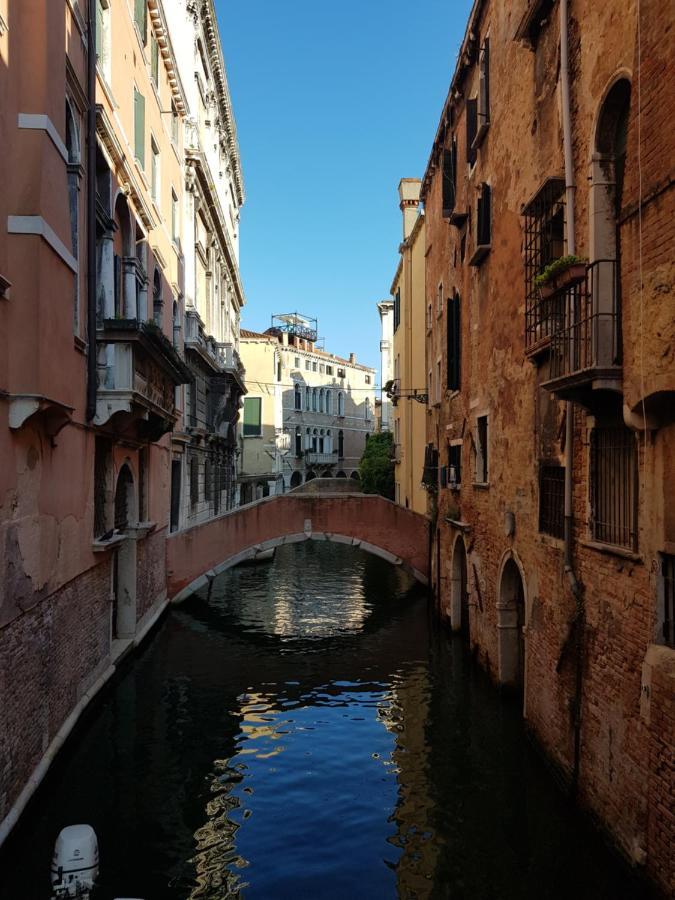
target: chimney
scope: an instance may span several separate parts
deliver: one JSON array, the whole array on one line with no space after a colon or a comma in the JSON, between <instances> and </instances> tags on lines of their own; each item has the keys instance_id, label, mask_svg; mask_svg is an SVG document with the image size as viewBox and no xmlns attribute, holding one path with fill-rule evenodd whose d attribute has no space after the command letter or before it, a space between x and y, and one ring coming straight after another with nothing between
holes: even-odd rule
<instances>
[{"instance_id":1,"label":"chimney","mask_svg":"<svg viewBox=\"0 0 675 900\"><path fill-rule=\"evenodd\" d=\"M289 340L289 336L287 332L282 332L282 345L284 346L288 346Z\"/></svg>"},{"instance_id":2,"label":"chimney","mask_svg":"<svg viewBox=\"0 0 675 900\"><path fill-rule=\"evenodd\" d=\"M349 354L349 361L351 365L357 364L356 363L356 356L353 352Z\"/></svg>"},{"instance_id":3,"label":"chimney","mask_svg":"<svg viewBox=\"0 0 675 900\"><path fill-rule=\"evenodd\" d=\"M403 214L403 239L405 240L410 236L418 216L420 199L421 183L420 179L405 178L400 181L399 186L400 208Z\"/></svg>"}]
</instances>

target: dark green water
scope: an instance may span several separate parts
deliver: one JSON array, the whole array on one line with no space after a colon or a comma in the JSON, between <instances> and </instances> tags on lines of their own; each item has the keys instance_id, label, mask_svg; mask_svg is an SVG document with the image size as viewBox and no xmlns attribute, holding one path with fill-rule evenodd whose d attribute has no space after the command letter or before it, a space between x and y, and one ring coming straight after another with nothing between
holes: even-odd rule
<instances>
[{"instance_id":1,"label":"dark green water","mask_svg":"<svg viewBox=\"0 0 675 900\"><path fill-rule=\"evenodd\" d=\"M279 550L273 563L233 570L215 581L210 599L203 593L169 614L142 654L133 660L87 716L0 857L0 898L15 900L49 897L48 870L54 840L62 825L89 822L98 834L101 853L101 897L178 898L449 898L453 900L574 898L636 900L650 896L561 798L525 737L517 707L503 700L466 657L460 642L429 627L426 596L399 571L350 547L304 543Z\"/></svg>"}]
</instances>

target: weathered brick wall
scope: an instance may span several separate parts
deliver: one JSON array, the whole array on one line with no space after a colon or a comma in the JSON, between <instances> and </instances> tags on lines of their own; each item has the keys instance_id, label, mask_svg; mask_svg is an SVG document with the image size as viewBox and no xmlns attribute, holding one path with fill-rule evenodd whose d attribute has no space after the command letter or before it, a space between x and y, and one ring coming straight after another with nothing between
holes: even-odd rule
<instances>
[{"instance_id":1,"label":"weathered brick wall","mask_svg":"<svg viewBox=\"0 0 675 900\"><path fill-rule=\"evenodd\" d=\"M539 532L538 462L543 458L564 461L564 406L540 386L550 375L545 357L530 363L525 352L525 283L522 209L546 178L564 172L560 103L557 5L532 50L512 39L522 10L517 5L479 3L465 72L458 68L452 114L444 110L424 185L427 228L427 301L434 304L433 328L427 339L427 370L441 357L444 378L447 358L445 313L435 318L436 289L442 280L446 299L458 290L462 305L462 384L459 393L443 391L441 403L428 411L426 440L436 445L445 464L448 440L462 438L462 490L439 489L437 500L440 565L434 551L432 581L438 585L440 610L448 617L453 589L453 548L460 532L466 545L471 645L495 680L500 680L500 642L504 637L499 578L505 559L512 555L522 572L526 608L524 713L530 728L564 779L573 779L577 672L575 600L563 568L563 541ZM637 89L637 5L571 0L570 46L577 253L590 257L592 208L588 177L600 107L614 79L632 76L626 172L620 217L624 401L641 416L641 396L655 431L639 438L639 529L637 554L592 546L589 522L589 437L594 419L578 405L574 414L573 562L583 589L579 798L611 832L621 848L663 886L675 891L675 826L673 809L673 652L667 650L650 669L651 687L644 685L643 667L654 642L659 552L675 552L675 520L668 495L675 451L675 296L672 247L675 243L675 202L672 188L673 132L663 126L663 114L675 109L670 42L675 23L656 0L641 4L642 212L640 254ZM471 169L466 163L466 98L478 94L478 47L490 32L490 126ZM466 223L455 227L442 217L441 149L455 134L459 148L456 209L469 214ZM476 207L481 181L492 188L492 250L477 268L468 264L475 243ZM489 487L473 484L477 415L489 415ZM514 514L515 531L506 534L507 513ZM614 405L621 423L621 400Z\"/></svg>"},{"instance_id":2,"label":"weathered brick wall","mask_svg":"<svg viewBox=\"0 0 675 900\"><path fill-rule=\"evenodd\" d=\"M0 800L0 820L5 817L57 732L91 684L110 653L110 560L106 559L15 619L0 632Z\"/></svg>"},{"instance_id":3,"label":"weathered brick wall","mask_svg":"<svg viewBox=\"0 0 675 900\"><path fill-rule=\"evenodd\" d=\"M143 617L153 605L166 596L166 542L167 530L165 526L156 530L143 539L137 542L137 622Z\"/></svg>"}]
</instances>

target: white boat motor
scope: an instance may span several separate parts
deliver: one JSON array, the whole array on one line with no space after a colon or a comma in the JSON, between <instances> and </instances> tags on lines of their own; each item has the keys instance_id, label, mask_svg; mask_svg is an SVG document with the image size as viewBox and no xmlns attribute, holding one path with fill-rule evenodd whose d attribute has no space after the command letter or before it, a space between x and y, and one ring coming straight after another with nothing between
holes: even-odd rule
<instances>
[{"instance_id":1,"label":"white boat motor","mask_svg":"<svg viewBox=\"0 0 675 900\"><path fill-rule=\"evenodd\" d=\"M93 828L86 824L68 826L61 830L55 844L51 868L51 883L55 898L85 898L89 896L99 872L99 862L98 841Z\"/></svg>"}]
</instances>

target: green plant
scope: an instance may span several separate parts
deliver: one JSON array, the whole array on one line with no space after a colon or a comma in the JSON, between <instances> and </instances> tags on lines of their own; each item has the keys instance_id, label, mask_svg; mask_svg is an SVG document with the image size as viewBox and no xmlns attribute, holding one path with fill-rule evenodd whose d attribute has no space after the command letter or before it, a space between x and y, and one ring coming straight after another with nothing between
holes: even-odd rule
<instances>
[{"instance_id":1,"label":"green plant","mask_svg":"<svg viewBox=\"0 0 675 900\"><path fill-rule=\"evenodd\" d=\"M574 255L566 255L555 260L548 264L542 272L534 278L535 286L540 287L550 282L559 274L574 265L581 264L586 266L588 259Z\"/></svg>"},{"instance_id":2,"label":"green plant","mask_svg":"<svg viewBox=\"0 0 675 900\"><path fill-rule=\"evenodd\" d=\"M378 432L370 435L365 447L359 466L361 489L364 493L379 494L389 499L394 499L394 463L393 456L394 446L392 432Z\"/></svg>"}]
</instances>

